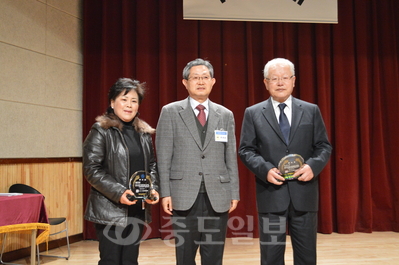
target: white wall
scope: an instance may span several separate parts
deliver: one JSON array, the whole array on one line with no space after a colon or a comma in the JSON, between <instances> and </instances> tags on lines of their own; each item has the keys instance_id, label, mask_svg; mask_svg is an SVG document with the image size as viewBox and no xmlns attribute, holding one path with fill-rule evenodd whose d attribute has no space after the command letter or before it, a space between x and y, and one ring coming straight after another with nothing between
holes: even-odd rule
<instances>
[{"instance_id":1,"label":"white wall","mask_svg":"<svg viewBox=\"0 0 399 265\"><path fill-rule=\"evenodd\" d=\"M83 36L82 5L82 0L0 0L0 158L80 157L82 152L82 102L83 70L82 41Z\"/></svg>"}]
</instances>

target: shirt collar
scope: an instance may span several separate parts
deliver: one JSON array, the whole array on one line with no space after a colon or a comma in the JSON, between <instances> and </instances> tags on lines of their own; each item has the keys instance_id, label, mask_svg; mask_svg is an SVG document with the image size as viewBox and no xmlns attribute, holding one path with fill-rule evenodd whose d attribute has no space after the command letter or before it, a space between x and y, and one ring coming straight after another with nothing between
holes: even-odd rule
<instances>
[{"instance_id":1,"label":"shirt collar","mask_svg":"<svg viewBox=\"0 0 399 265\"><path fill-rule=\"evenodd\" d=\"M202 103L199 102L190 97L189 98L190 104L193 110L200 104L204 106L207 111L209 111L209 99L205 99L207 100Z\"/></svg>"},{"instance_id":2,"label":"shirt collar","mask_svg":"<svg viewBox=\"0 0 399 265\"><path fill-rule=\"evenodd\" d=\"M290 97L284 102L282 102L286 104L288 109L292 109L292 96L288 96ZM274 110L275 109L280 107L277 106L281 103L277 101L276 101L272 98L271 98Z\"/></svg>"}]
</instances>

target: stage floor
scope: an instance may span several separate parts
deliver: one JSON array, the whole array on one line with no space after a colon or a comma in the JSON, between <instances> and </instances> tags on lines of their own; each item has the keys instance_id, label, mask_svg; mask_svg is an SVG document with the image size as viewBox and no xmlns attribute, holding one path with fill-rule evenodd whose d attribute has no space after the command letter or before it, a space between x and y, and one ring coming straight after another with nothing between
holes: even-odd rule
<instances>
[{"instance_id":1,"label":"stage floor","mask_svg":"<svg viewBox=\"0 0 399 265\"><path fill-rule=\"evenodd\" d=\"M371 233L338 234L336 233L330 234L318 234L318 264L339 264L346 265L350 264L375 265L385 265L399 264L399 233L391 232L375 232ZM259 240L250 238L227 238L224 257L224 265L259 265ZM175 264L173 241L165 241L158 239L152 239L141 242L139 264L142 265L170 265ZM93 265L98 264L98 242L94 241L81 241L71 245L71 256L69 260L46 257L41 257L41 264L46 265L60 265L64 264L83 265ZM286 265L293 265L292 250L289 238L287 236L286 257ZM49 254L60 254L65 255L67 249L65 245L63 247L49 251ZM29 264L29 258L13 262L17 263L24 264ZM199 264L200 259L198 254L197 259Z\"/></svg>"}]
</instances>

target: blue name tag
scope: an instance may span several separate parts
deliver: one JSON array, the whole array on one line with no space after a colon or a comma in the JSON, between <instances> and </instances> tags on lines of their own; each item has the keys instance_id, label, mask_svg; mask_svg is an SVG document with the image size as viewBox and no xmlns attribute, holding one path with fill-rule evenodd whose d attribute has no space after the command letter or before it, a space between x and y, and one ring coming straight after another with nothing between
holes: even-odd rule
<instances>
[{"instance_id":1,"label":"blue name tag","mask_svg":"<svg viewBox=\"0 0 399 265\"><path fill-rule=\"evenodd\" d=\"M218 142L227 142L228 140L228 133L227 131L215 130L215 141Z\"/></svg>"}]
</instances>

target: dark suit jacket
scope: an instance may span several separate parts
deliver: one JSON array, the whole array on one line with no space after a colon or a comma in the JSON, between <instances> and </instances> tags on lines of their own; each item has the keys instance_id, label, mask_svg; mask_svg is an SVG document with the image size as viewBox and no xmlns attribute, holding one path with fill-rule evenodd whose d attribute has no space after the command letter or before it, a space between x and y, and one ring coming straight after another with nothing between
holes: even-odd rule
<instances>
[{"instance_id":1,"label":"dark suit jacket","mask_svg":"<svg viewBox=\"0 0 399 265\"><path fill-rule=\"evenodd\" d=\"M271 212L280 212L285 211L288 207L291 200L294 208L299 211L318 211L318 175L327 163L331 153L332 148L329 142L324 123L318 106L292 97L292 115L290 139L288 146L285 142L274 111L271 98L267 100L247 108L245 112L242 127L239 154L242 161L256 176L256 188L258 212L264 213ZM289 154L298 154L302 156L307 164L311 167L315 176L310 182L303 182L296 180L288 181L280 186L269 183L266 179L267 174L270 169L277 167L281 158Z\"/></svg>"},{"instance_id":2,"label":"dark suit jacket","mask_svg":"<svg viewBox=\"0 0 399 265\"><path fill-rule=\"evenodd\" d=\"M200 138L194 113L187 97L186 99L168 104L162 108L157 127L156 144L158 170L160 178L160 185L161 197L171 196L174 210L187 210L191 208L197 197L203 177L206 189L212 206L216 212L228 212L232 200L239 200L239 186L234 118L232 112L223 106L209 101L209 110L207 131L203 146ZM215 142L215 130L223 130L228 132L228 142Z\"/></svg>"}]
</instances>

